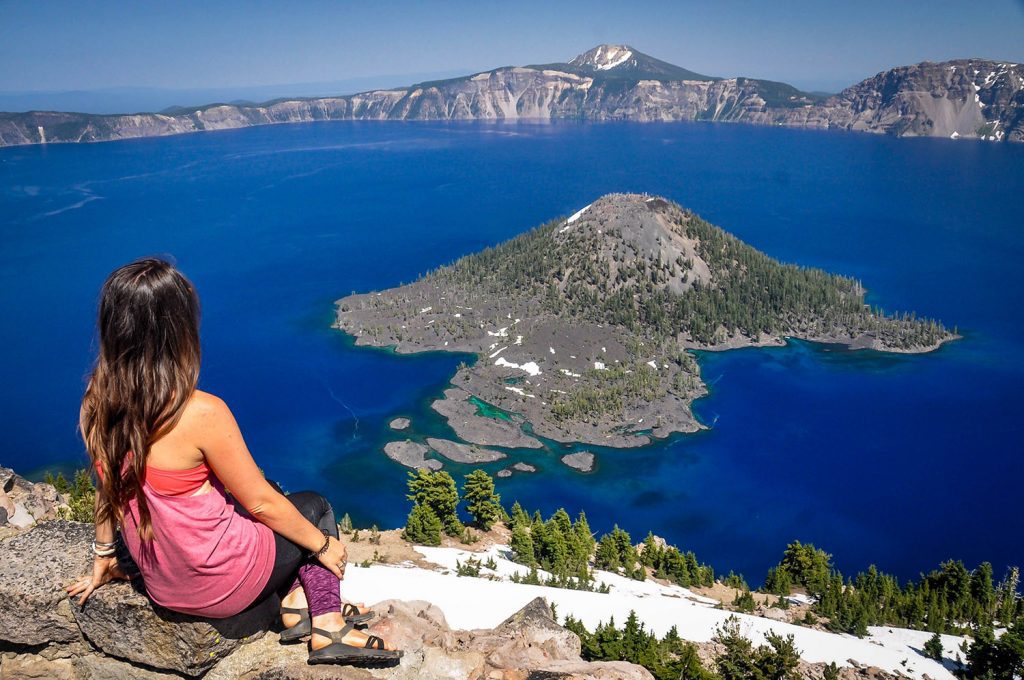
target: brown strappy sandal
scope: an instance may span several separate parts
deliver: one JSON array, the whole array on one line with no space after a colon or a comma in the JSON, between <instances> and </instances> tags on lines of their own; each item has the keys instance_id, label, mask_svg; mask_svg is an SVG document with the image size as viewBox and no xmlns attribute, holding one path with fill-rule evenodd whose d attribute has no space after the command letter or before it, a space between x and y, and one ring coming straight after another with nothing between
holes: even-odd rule
<instances>
[{"instance_id":1,"label":"brown strappy sandal","mask_svg":"<svg viewBox=\"0 0 1024 680\"><path fill-rule=\"evenodd\" d=\"M299 622L292 626L281 631L280 636L280 643L291 643L296 642L310 635L312 627L308 608L302 608L280 607L281 614L296 614L300 616ZM358 607L349 603L342 605L341 613L345 618L346 623L355 624L364 624L375 616L373 609L362 614Z\"/></svg>"},{"instance_id":2,"label":"brown strappy sandal","mask_svg":"<svg viewBox=\"0 0 1024 680\"><path fill-rule=\"evenodd\" d=\"M311 632L331 639L332 643L323 648L311 651L308 658L308 664L349 664L365 662L386 662L399 660L403 655L402 650L391 650L385 649L383 639L374 635L369 635L363 646L351 645L343 642L345 635L353 629L353 624L348 623L339 631L327 631L313 626Z\"/></svg>"}]
</instances>

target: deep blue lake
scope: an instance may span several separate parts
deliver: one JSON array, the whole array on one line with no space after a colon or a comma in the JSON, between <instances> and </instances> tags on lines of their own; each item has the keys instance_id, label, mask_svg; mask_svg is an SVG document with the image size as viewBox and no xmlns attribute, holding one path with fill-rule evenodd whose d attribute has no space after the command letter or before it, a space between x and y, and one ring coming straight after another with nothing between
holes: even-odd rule
<instances>
[{"instance_id":1,"label":"deep blue lake","mask_svg":"<svg viewBox=\"0 0 1024 680\"><path fill-rule=\"evenodd\" d=\"M1023 564L1024 263L1024 146L707 124L436 124L343 122L277 126L126 142L0 149L0 364L3 441L0 463L30 474L86 461L76 430L78 404L96 347L93 323L98 290L109 270L141 255L170 254L194 281L203 300L203 386L230 404L258 463L287 489L316 488L361 525L400 526L407 512L403 469L382 454L392 416L409 415L418 433L450 433L429 408L464 355L401 356L360 348L330 326L334 300L348 293L395 286L437 266L580 208L608 191L646 192L670 197L776 258L857 277L869 288L871 301L889 310L912 311L958 326L965 339L923 356L848 352L799 342L777 349L748 349L699 357L712 394L695 405L710 430L637 450L600 451L597 471L584 476L562 466L550 450L523 455L541 471L497 481L504 500L544 511L585 509L593 527L603 532L616 522L640 540L649 529L723 570L742 571L756 584L793 538L825 547L845 572L870 565L910 578L948 558L992 562L1000 579L1007 564Z\"/></svg>"}]
</instances>

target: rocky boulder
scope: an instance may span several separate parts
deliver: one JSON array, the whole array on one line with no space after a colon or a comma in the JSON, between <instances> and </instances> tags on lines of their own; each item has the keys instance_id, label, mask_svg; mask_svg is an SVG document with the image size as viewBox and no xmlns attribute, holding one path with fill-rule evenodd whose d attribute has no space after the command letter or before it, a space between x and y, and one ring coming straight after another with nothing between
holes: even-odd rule
<instances>
[{"instance_id":1,"label":"rocky boulder","mask_svg":"<svg viewBox=\"0 0 1024 680\"><path fill-rule=\"evenodd\" d=\"M377 614L367 631L386 638L406 652L400 663L387 668L308 666L306 645L281 645L276 631L276 601L254 615L247 627L173 613L153 605L140 590L126 582L108 584L94 592L84 607L79 607L64 594L63 587L91 569L92 525L57 520L45 522L0 543L0 679L62 678L79 680L202 677L212 680L318 680L322 678L408 680L415 678L497 680L616 678L646 680L652 677L644 668L623 662L589 663L581 660L579 637L555 623L547 603L538 598L492 630L451 631L441 610L427 602L385 601L372 605Z\"/></svg>"},{"instance_id":2,"label":"rocky boulder","mask_svg":"<svg viewBox=\"0 0 1024 680\"><path fill-rule=\"evenodd\" d=\"M83 608L66 596L63 587L91 570L92 560L90 544L94 534L92 525L57 520L43 523L0 544L4 567L0 574L0 600L6 604L0 609L0 643L33 647L86 640L96 650L108 656L156 668L192 675L202 674L248 639L258 636L274 622L276 612L270 607L246 627L229 626L220 621L186 616L154 606L145 595L126 582L111 583L95 591Z\"/></svg>"},{"instance_id":3,"label":"rocky boulder","mask_svg":"<svg viewBox=\"0 0 1024 680\"><path fill-rule=\"evenodd\" d=\"M10 535L34 524L38 521L57 518L59 509L64 503L60 495L52 485L40 482L33 483L16 474L11 468L0 467L0 538Z\"/></svg>"}]
</instances>

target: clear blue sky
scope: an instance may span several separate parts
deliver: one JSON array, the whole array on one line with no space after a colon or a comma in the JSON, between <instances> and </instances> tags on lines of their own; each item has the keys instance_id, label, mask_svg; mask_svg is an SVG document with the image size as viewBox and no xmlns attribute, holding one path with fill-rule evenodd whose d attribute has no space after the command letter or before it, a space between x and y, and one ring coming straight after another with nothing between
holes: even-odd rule
<instances>
[{"instance_id":1,"label":"clear blue sky","mask_svg":"<svg viewBox=\"0 0 1024 680\"><path fill-rule=\"evenodd\" d=\"M477 71L501 65L564 61L600 42L623 42L659 58L699 72L722 76L743 75L786 81L807 89L838 89L893 65L975 56L1024 62L1024 0L992 0L982 3L906 0L829 0L613 2L562 0L502 2L215 2L151 2L0 0L0 91L53 90L121 87L210 88L335 81L371 76Z\"/></svg>"}]
</instances>

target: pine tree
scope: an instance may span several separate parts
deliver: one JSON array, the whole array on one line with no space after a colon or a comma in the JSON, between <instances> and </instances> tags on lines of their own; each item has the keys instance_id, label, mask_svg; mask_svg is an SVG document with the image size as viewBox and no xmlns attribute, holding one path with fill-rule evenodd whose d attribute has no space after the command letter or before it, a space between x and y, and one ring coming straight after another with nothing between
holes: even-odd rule
<instances>
[{"instance_id":1,"label":"pine tree","mask_svg":"<svg viewBox=\"0 0 1024 680\"><path fill-rule=\"evenodd\" d=\"M425 505L415 504L412 509L407 519L405 528L401 536L406 540L413 543L431 546L438 546L441 542L441 536L442 524L431 508Z\"/></svg>"},{"instance_id":2,"label":"pine tree","mask_svg":"<svg viewBox=\"0 0 1024 680\"><path fill-rule=\"evenodd\" d=\"M466 475L463 490L463 497L467 504L467 510L472 516L477 527L484 531L489 531L493 524L501 518L502 512L499 495L495 493L494 481L487 473L481 470L476 470Z\"/></svg>"},{"instance_id":3,"label":"pine tree","mask_svg":"<svg viewBox=\"0 0 1024 680\"><path fill-rule=\"evenodd\" d=\"M581 548L581 552L585 553L585 557L587 560L597 544L584 512L581 510L573 527L573 531Z\"/></svg>"},{"instance_id":4,"label":"pine tree","mask_svg":"<svg viewBox=\"0 0 1024 680\"><path fill-rule=\"evenodd\" d=\"M604 534L597 544L594 562L595 568L617 573L621 566L621 563L614 539L610 534Z\"/></svg>"},{"instance_id":5,"label":"pine tree","mask_svg":"<svg viewBox=\"0 0 1024 680\"><path fill-rule=\"evenodd\" d=\"M939 633L935 633L924 645L923 649L925 656L941 662L943 658L944 649L941 637Z\"/></svg>"},{"instance_id":6,"label":"pine tree","mask_svg":"<svg viewBox=\"0 0 1024 680\"><path fill-rule=\"evenodd\" d=\"M524 526L520 525L516 525L512 532L510 544L514 561L529 566L536 566L535 550L533 542L530 534Z\"/></svg>"},{"instance_id":7,"label":"pine tree","mask_svg":"<svg viewBox=\"0 0 1024 680\"><path fill-rule=\"evenodd\" d=\"M1019 569L1016 567L1012 567L1008 571L1006 576L1000 586L998 598L998 619L1004 625L1009 625L1015 617L1018 607L1019 596L1017 592L1019 581Z\"/></svg>"},{"instance_id":8,"label":"pine tree","mask_svg":"<svg viewBox=\"0 0 1024 680\"><path fill-rule=\"evenodd\" d=\"M460 536L463 531L463 526L457 515L457 507L459 503L458 493L454 480L446 471L438 471L432 472L421 468L409 474L407 484L409 491L407 498L418 505L423 505L429 508L441 523L444 531L450 536Z\"/></svg>"},{"instance_id":9,"label":"pine tree","mask_svg":"<svg viewBox=\"0 0 1024 680\"><path fill-rule=\"evenodd\" d=\"M518 501L515 501L512 507L510 518L510 528L514 529L517 526L529 527L531 523L529 515L524 510Z\"/></svg>"}]
</instances>

